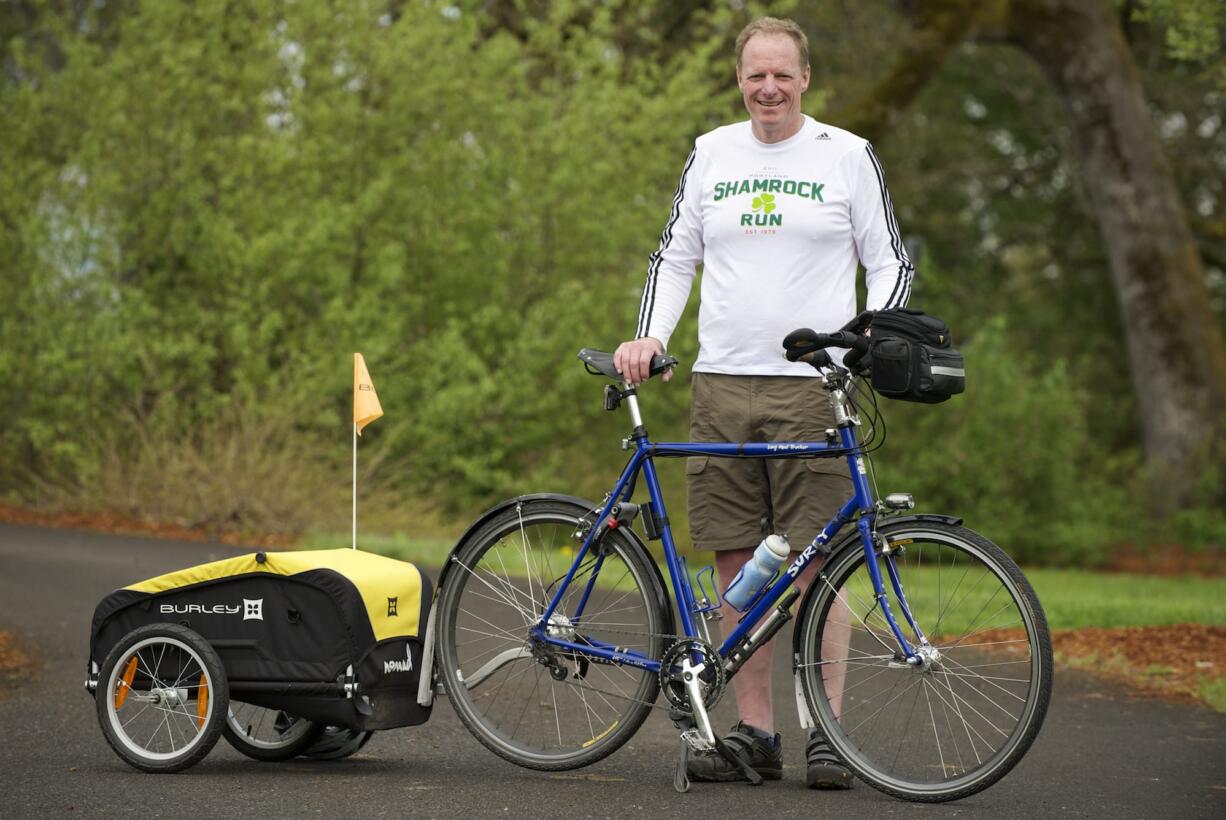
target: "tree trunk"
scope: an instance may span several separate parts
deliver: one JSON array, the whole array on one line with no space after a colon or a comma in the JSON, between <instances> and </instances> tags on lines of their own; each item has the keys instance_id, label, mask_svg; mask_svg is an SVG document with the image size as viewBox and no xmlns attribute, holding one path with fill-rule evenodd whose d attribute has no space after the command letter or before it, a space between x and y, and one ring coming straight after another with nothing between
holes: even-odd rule
<instances>
[{"instance_id":1,"label":"tree trunk","mask_svg":"<svg viewBox=\"0 0 1226 820\"><path fill-rule=\"evenodd\" d=\"M1061 95L1072 129L1074 148L1103 235L1127 337L1128 360L1138 401L1146 460L1150 468L1157 513L1193 502L1195 486L1217 440L1226 433L1226 347L1210 303L1203 265L1192 236L1140 82L1139 73L1114 12L1105 0L1013 0L1007 25L1009 38L1037 61Z\"/></svg>"},{"instance_id":2,"label":"tree trunk","mask_svg":"<svg viewBox=\"0 0 1226 820\"><path fill-rule=\"evenodd\" d=\"M1160 515L1194 502L1197 483L1204 468L1224 456L1226 436L1226 344L1210 303L1204 270L1150 112L1136 65L1108 0L931 0L916 6L912 16L913 40L905 46L890 73L870 95L839 114L834 121L875 138L884 135L963 38L980 34L1003 35L1036 60L1053 83L1068 113L1077 160L1107 248L1113 282L1124 321L1129 368L1136 393L1155 512Z\"/></svg>"}]
</instances>

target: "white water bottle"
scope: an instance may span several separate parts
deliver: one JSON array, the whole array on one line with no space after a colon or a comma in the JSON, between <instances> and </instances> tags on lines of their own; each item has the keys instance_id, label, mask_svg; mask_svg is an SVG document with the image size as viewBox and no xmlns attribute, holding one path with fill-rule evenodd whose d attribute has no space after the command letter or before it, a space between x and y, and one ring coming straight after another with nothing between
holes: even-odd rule
<instances>
[{"instance_id":1,"label":"white water bottle","mask_svg":"<svg viewBox=\"0 0 1226 820\"><path fill-rule=\"evenodd\" d=\"M738 611L744 612L787 560L791 550L786 537L772 533L758 545L751 558L738 573L724 593L724 601Z\"/></svg>"}]
</instances>

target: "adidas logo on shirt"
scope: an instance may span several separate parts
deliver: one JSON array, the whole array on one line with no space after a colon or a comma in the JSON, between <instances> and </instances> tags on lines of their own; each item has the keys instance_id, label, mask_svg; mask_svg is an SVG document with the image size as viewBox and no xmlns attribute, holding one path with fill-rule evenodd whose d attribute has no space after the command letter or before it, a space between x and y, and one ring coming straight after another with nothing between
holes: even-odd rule
<instances>
[{"instance_id":1,"label":"adidas logo on shirt","mask_svg":"<svg viewBox=\"0 0 1226 820\"><path fill-rule=\"evenodd\" d=\"M831 138L827 132L823 132L815 137L816 140L830 140Z\"/></svg>"}]
</instances>

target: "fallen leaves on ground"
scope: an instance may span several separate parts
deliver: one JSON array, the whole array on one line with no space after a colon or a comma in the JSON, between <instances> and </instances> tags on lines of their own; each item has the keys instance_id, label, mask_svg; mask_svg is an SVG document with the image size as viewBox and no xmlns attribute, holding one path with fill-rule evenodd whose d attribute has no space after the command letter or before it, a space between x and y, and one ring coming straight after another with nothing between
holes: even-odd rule
<instances>
[{"instance_id":1,"label":"fallen leaves on ground","mask_svg":"<svg viewBox=\"0 0 1226 820\"><path fill-rule=\"evenodd\" d=\"M1199 624L1179 624L1167 626L1100 628L1060 631L1053 634L1053 646L1057 659L1074 667L1124 684L1137 691L1205 703L1204 684L1226 679L1226 626L1210 626Z\"/></svg>"},{"instance_id":2,"label":"fallen leaves on ground","mask_svg":"<svg viewBox=\"0 0 1226 820\"><path fill-rule=\"evenodd\" d=\"M111 512L55 512L37 511L0 503L0 523L14 524L130 535L136 535L192 542L212 542L238 546L269 547L290 547L294 542L293 536L285 534L259 534L147 520L134 516Z\"/></svg>"},{"instance_id":3,"label":"fallen leaves on ground","mask_svg":"<svg viewBox=\"0 0 1226 820\"><path fill-rule=\"evenodd\" d=\"M1121 685L1138 694L1152 695L1185 702L1194 702L1224 710L1220 694L1210 698L1207 692L1220 692L1226 681L1226 626L1211 626L1199 624L1179 624L1163 626L1101 628L1058 630L1052 633L1053 652L1058 663ZM977 634L977 640L1003 642L1021 637L1020 630L993 630Z\"/></svg>"},{"instance_id":4,"label":"fallen leaves on ground","mask_svg":"<svg viewBox=\"0 0 1226 820\"><path fill-rule=\"evenodd\" d=\"M15 637L9 632L0 631L0 681L15 677L28 669L30 665L30 660L28 656L17 644Z\"/></svg>"}]
</instances>

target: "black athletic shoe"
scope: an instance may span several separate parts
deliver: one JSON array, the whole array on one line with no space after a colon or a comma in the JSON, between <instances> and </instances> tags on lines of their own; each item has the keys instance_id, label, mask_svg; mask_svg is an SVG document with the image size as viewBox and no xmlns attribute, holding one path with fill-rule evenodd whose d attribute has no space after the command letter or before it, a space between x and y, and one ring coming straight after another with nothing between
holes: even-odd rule
<instances>
[{"instance_id":1,"label":"black athletic shoe","mask_svg":"<svg viewBox=\"0 0 1226 820\"><path fill-rule=\"evenodd\" d=\"M806 778L808 787L818 789L849 789L852 785L852 774L834 754L820 730L814 729L810 733L806 748L807 773Z\"/></svg>"},{"instance_id":2,"label":"black athletic shoe","mask_svg":"<svg viewBox=\"0 0 1226 820\"><path fill-rule=\"evenodd\" d=\"M747 761L751 767L765 780L779 780L782 776L782 747L780 735L776 734L772 737L743 722L738 722L723 740L733 751ZM687 775L690 780L702 782L724 782L744 779L742 773L716 751L692 753L687 762Z\"/></svg>"}]
</instances>

